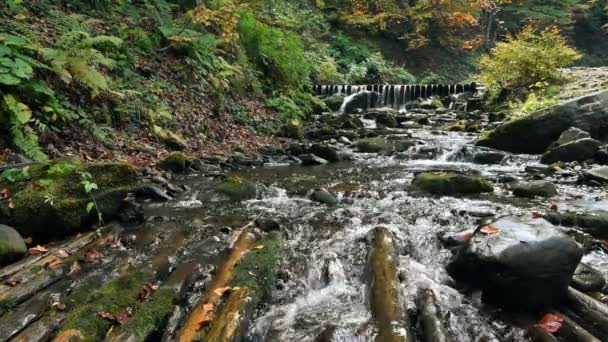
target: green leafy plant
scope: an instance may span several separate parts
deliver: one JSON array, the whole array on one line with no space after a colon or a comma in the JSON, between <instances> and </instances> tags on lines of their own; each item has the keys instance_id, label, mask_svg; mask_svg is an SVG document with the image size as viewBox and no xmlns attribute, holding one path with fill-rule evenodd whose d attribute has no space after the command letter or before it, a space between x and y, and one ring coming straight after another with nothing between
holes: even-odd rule
<instances>
[{"instance_id":1,"label":"green leafy plant","mask_svg":"<svg viewBox=\"0 0 608 342\"><path fill-rule=\"evenodd\" d=\"M0 174L0 179L6 180L7 181L11 183L14 183L19 181L26 180L30 179L30 173L24 168L20 169L13 168L5 170Z\"/></svg>"},{"instance_id":2,"label":"green leafy plant","mask_svg":"<svg viewBox=\"0 0 608 342\"><path fill-rule=\"evenodd\" d=\"M86 193L90 195L94 191L98 190L98 185L92 181L92 175L87 172L81 172L80 175L81 179L81 183ZM91 213L94 208L97 213L97 218L100 225L104 224L102 212L93 196L91 196L91 201L87 203L86 208L87 215Z\"/></svg>"}]
</instances>

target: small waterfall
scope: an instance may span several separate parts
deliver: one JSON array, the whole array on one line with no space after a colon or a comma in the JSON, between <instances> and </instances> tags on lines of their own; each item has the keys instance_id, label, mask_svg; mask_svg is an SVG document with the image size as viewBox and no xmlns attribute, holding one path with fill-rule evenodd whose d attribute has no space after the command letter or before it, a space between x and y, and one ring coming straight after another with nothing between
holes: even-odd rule
<instances>
[{"instance_id":1,"label":"small waterfall","mask_svg":"<svg viewBox=\"0 0 608 342\"><path fill-rule=\"evenodd\" d=\"M359 92L355 92L352 94L344 98L344 100L341 106L338 111L340 114L344 113L346 107L348 103L349 103L358 95L362 93L368 94L367 95L367 97L368 105L370 100L372 92L366 91L361 91ZM369 105L368 108L370 107Z\"/></svg>"}]
</instances>

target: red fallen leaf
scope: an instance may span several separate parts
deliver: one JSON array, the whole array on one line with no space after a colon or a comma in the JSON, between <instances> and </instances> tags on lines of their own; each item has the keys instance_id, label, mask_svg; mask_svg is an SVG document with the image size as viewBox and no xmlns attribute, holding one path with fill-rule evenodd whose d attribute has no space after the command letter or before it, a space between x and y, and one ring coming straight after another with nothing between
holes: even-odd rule
<instances>
[{"instance_id":1,"label":"red fallen leaf","mask_svg":"<svg viewBox=\"0 0 608 342\"><path fill-rule=\"evenodd\" d=\"M59 258L64 259L69 257L69 255L65 250L61 249L59 249L59 250L53 253L53 255Z\"/></svg>"},{"instance_id":2,"label":"red fallen leaf","mask_svg":"<svg viewBox=\"0 0 608 342\"><path fill-rule=\"evenodd\" d=\"M12 278L8 279L2 283L8 286L13 287L21 283L22 283L23 279L19 277L15 278Z\"/></svg>"},{"instance_id":3,"label":"red fallen leaf","mask_svg":"<svg viewBox=\"0 0 608 342\"><path fill-rule=\"evenodd\" d=\"M55 269L59 267L63 264L63 260L57 258L46 264L47 267L51 269Z\"/></svg>"},{"instance_id":4,"label":"red fallen leaf","mask_svg":"<svg viewBox=\"0 0 608 342\"><path fill-rule=\"evenodd\" d=\"M158 288L158 285L155 285L151 283L145 283L143 287L143 288L138 295L139 302L140 301L144 301L148 299Z\"/></svg>"},{"instance_id":5,"label":"red fallen leaf","mask_svg":"<svg viewBox=\"0 0 608 342\"><path fill-rule=\"evenodd\" d=\"M533 211L535 212L532 212L533 219L534 218L544 218L545 214L542 214L544 213Z\"/></svg>"},{"instance_id":6,"label":"red fallen leaf","mask_svg":"<svg viewBox=\"0 0 608 342\"><path fill-rule=\"evenodd\" d=\"M9 188L5 188L0 191L0 199L5 199L9 198L11 193L11 189Z\"/></svg>"},{"instance_id":7,"label":"red fallen leaf","mask_svg":"<svg viewBox=\"0 0 608 342\"><path fill-rule=\"evenodd\" d=\"M28 254L31 255L36 255L46 253L49 251L44 247L39 245L38 246L30 248L28 251Z\"/></svg>"},{"instance_id":8,"label":"red fallen leaf","mask_svg":"<svg viewBox=\"0 0 608 342\"><path fill-rule=\"evenodd\" d=\"M115 316L116 321L121 324L125 324L129 319L129 314L128 310L123 310L123 311L119 313L116 315Z\"/></svg>"},{"instance_id":9,"label":"red fallen leaf","mask_svg":"<svg viewBox=\"0 0 608 342\"><path fill-rule=\"evenodd\" d=\"M450 236L454 241L461 242L466 242L470 241L473 235L474 231L473 229L469 229L461 232L456 233Z\"/></svg>"},{"instance_id":10,"label":"red fallen leaf","mask_svg":"<svg viewBox=\"0 0 608 342\"><path fill-rule=\"evenodd\" d=\"M116 321L116 317L112 314L108 312L104 311L101 311L97 313L100 317L104 318L111 321Z\"/></svg>"},{"instance_id":11,"label":"red fallen leaf","mask_svg":"<svg viewBox=\"0 0 608 342\"><path fill-rule=\"evenodd\" d=\"M85 253L84 258L85 262L89 263L96 262L100 255L95 249L92 249Z\"/></svg>"},{"instance_id":12,"label":"red fallen leaf","mask_svg":"<svg viewBox=\"0 0 608 342\"><path fill-rule=\"evenodd\" d=\"M62 311L66 309L66 305L63 303L59 302L55 302L51 304L51 307L56 309L60 311Z\"/></svg>"},{"instance_id":13,"label":"red fallen leaf","mask_svg":"<svg viewBox=\"0 0 608 342\"><path fill-rule=\"evenodd\" d=\"M563 320L559 315L551 314L547 314L535 325L541 328L550 333L554 333L558 331L561 327L563 322Z\"/></svg>"},{"instance_id":14,"label":"red fallen leaf","mask_svg":"<svg viewBox=\"0 0 608 342\"><path fill-rule=\"evenodd\" d=\"M500 232L500 229L496 227L491 225L486 225L488 226L484 226L480 231L482 233L488 235L496 234Z\"/></svg>"}]
</instances>

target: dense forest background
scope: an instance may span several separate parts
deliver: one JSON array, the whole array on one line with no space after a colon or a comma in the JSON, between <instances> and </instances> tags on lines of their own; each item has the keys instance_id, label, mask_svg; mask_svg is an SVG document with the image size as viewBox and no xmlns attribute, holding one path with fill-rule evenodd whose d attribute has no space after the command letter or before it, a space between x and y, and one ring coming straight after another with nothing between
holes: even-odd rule
<instances>
[{"instance_id":1,"label":"dense forest background","mask_svg":"<svg viewBox=\"0 0 608 342\"><path fill-rule=\"evenodd\" d=\"M185 150L193 154L206 154L227 149L248 150L268 141L285 120L300 119L311 113L325 110L324 104L311 95L312 84L423 83L462 82L476 78L480 57L501 41L531 25L540 29L554 26L581 55L578 65L594 66L606 64L608 45L603 27L608 23L607 0L377 0L260 0L244 1L232 0L176 1L154 0L3 0L0 5L0 144L2 161L14 150L30 159L39 160L56 157L75 156L87 160L125 158L142 165L169 150Z\"/></svg>"}]
</instances>

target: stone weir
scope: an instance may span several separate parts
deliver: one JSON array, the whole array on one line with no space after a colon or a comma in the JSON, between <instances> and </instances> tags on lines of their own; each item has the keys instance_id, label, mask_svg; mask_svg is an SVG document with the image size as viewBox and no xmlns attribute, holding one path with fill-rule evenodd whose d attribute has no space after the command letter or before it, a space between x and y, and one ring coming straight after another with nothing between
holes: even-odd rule
<instances>
[{"instance_id":1,"label":"stone weir","mask_svg":"<svg viewBox=\"0 0 608 342\"><path fill-rule=\"evenodd\" d=\"M353 95L365 91L374 93L376 98L371 103L373 107L386 107L391 106L396 108L408 102L421 98L428 98L434 96L443 97L465 93L476 93L480 88L478 84L473 83L467 84L435 84L387 85L318 85L314 86L314 94L320 96L330 96L340 94L347 96Z\"/></svg>"}]
</instances>

